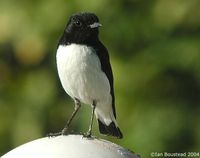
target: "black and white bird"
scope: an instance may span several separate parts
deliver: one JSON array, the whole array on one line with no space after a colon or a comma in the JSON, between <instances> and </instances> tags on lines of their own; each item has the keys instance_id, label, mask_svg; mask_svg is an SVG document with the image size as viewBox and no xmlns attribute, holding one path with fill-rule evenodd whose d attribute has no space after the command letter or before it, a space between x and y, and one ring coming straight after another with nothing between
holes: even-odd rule
<instances>
[{"instance_id":1,"label":"black and white bird","mask_svg":"<svg viewBox=\"0 0 200 158\"><path fill-rule=\"evenodd\" d=\"M92 13L85 13L78 13L71 16L61 37L59 41L56 57L58 74L62 85L64 89L69 96L74 99L75 105L75 109L72 114L61 134L66 134L68 128L72 120L81 106L81 102L87 104L91 105L92 109L91 121L90 124L89 129L85 136L91 136L94 113L98 121L100 133L117 137L118 138L122 138L123 136L120 130L116 121L115 102L114 90L113 85L113 75L109 59L108 51L100 41L98 37L99 29L98 29L101 25L97 16Z\"/></svg>"}]
</instances>

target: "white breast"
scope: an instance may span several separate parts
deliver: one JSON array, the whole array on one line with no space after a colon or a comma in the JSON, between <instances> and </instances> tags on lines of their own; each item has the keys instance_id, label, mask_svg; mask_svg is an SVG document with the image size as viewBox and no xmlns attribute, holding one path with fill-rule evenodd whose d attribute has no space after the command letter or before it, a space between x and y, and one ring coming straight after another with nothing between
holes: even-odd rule
<instances>
[{"instance_id":1,"label":"white breast","mask_svg":"<svg viewBox=\"0 0 200 158\"><path fill-rule=\"evenodd\" d=\"M89 47L82 45L74 44L70 44L72 45L63 46L59 46L58 50L57 51L57 63L58 73L63 87L68 94L73 98L77 98L81 101L87 104L92 104L93 101L105 100L109 100L110 98L110 87L109 82L105 74L101 69L101 64L97 55L96 55L94 50L90 47Z\"/></svg>"}]
</instances>

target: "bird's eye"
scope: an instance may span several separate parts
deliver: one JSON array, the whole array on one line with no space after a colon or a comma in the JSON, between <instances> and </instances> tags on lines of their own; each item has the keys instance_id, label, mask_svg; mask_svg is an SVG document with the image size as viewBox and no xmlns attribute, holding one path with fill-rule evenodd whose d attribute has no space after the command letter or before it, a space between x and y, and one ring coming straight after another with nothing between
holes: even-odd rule
<instances>
[{"instance_id":1,"label":"bird's eye","mask_svg":"<svg viewBox=\"0 0 200 158\"><path fill-rule=\"evenodd\" d=\"M83 24L79 21L75 21L75 25L79 27Z\"/></svg>"}]
</instances>

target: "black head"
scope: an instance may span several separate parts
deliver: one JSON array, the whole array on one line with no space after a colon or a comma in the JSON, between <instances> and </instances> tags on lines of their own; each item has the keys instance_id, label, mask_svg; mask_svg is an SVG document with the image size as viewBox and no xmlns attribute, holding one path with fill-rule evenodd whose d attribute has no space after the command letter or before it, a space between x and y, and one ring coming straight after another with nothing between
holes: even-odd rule
<instances>
[{"instance_id":1,"label":"black head","mask_svg":"<svg viewBox=\"0 0 200 158\"><path fill-rule=\"evenodd\" d=\"M101 25L98 18L95 14L91 13L79 13L72 15L69 20L62 36L60 40L60 44L67 44L71 43L84 44L88 44L92 42L95 42L95 40L98 40L98 27L101 26Z\"/></svg>"}]
</instances>

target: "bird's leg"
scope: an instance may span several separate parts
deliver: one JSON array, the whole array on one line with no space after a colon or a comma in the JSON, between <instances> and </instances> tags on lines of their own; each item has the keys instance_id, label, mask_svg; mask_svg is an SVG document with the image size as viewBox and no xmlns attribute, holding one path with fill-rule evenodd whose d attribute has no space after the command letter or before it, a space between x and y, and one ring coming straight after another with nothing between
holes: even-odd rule
<instances>
[{"instance_id":1,"label":"bird's leg","mask_svg":"<svg viewBox=\"0 0 200 158\"><path fill-rule=\"evenodd\" d=\"M50 137L54 136L65 135L66 134L69 127L74 117L78 111L81 105L80 101L79 100L75 98L74 103L75 101L75 106L74 110L71 115L71 117L70 117L62 131L57 133L49 133L48 136Z\"/></svg>"},{"instance_id":2,"label":"bird's leg","mask_svg":"<svg viewBox=\"0 0 200 158\"><path fill-rule=\"evenodd\" d=\"M92 106L92 111L90 123L89 128L86 134L84 134L84 137L91 137L92 133L92 129L94 116L94 112L96 107L96 104L94 100Z\"/></svg>"},{"instance_id":3,"label":"bird's leg","mask_svg":"<svg viewBox=\"0 0 200 158\"><path fill-rule=\"evenodd\" d=\"M61 132L62 135L65 135L73 119L77 113L79 109L81 106L81 104L79 100L75 98L74 103L75 101L75 107L73 113L72 113L70 118L68 120L65 126Z\"/></svg>"}]
</instances>

